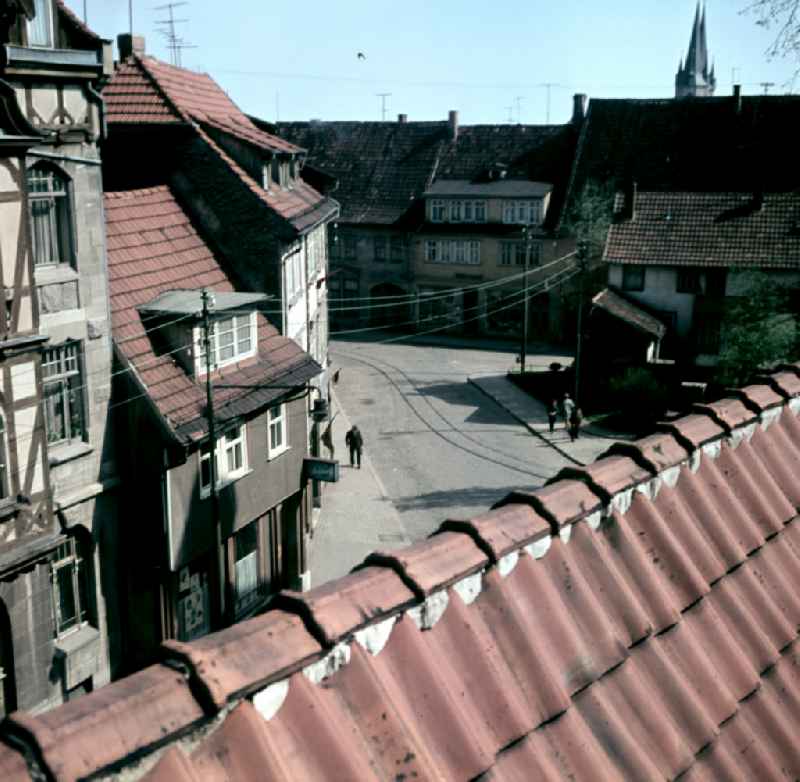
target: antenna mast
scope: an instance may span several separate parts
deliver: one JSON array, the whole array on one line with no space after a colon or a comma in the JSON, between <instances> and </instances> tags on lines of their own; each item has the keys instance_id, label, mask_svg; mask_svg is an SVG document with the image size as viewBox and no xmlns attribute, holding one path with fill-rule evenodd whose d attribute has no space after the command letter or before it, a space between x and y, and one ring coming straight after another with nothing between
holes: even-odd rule
<instances>
[{"instance_id":1,"label":"antenna mast","mask_svg":"<svg viewBox=\"0 0 800 782\"><path fill-rule=\"evenodd\" d=\"M155 24L163 26L159 31L165 36L170 54L170 58L172 65L181 67L181 53L183 49L192 48L197 48L190 44L186 43L184 39L177 34L176 29L176 24L187 23L189 19L176 19L174 16L174 9L188 4L188 0L180 0L177 2L171 2L155 7L155 10L167 10L168 14L168 18L163 20L158 20Z\"/></svg>"},{"instance_id":2,"label":"antenna mast","mask_svg":"<svg viewBox=\"0 0 800 782\"><path fill-rule=\"evenodd\" d=\"M392 95L392 93L389 92L385 93L379 93L375 96L381 98L381 120L385 122L386 116L386 98Z\"/></svg>"}]
</instances>

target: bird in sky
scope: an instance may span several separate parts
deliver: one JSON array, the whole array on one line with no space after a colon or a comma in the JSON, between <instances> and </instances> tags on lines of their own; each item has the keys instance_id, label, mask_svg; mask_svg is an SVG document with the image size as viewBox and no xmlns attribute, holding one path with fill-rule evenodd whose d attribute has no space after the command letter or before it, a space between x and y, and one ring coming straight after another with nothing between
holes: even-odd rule
<instances>
[{"instance_id":1,"label":"bird in sky","mask_svg":"<svg viewBox=\"0 0 800 782\"><path fill-rule=\"evenodd\" d=\"M357 59L361 60L365 60L366 59L366 55L362 52L359 51L357 54Z\"/></svg>"}]
</instances>

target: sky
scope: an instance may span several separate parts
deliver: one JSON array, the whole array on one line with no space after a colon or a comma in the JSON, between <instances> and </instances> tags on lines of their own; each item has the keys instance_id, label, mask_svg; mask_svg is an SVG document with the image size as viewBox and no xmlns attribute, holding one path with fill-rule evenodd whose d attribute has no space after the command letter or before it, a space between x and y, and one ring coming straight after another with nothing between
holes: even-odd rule
<instances>
[{"instance_id":1,"label":"sky","mask_svg":"<svg viewBox=\"0 0 800 782\"><path fill-rule=\"evenodd\" d=\"M547 0L407 0L391 2L384 0L306 0L301 4L255 0L187 0L173 9L177 33L192 47L181 50L182 66L210 74L245 112L270 120L381 120L395 120L398 113L406 113L410 120L444 120L451 109L459 110L460 123L560 123L570 119L573 93L582 92L592 97L672 97L678 60L686 55L695 11L695 0ZM731 94L733 81L742 82L744 94L764 93L763 82L772 82L770 94L792 91L792 77L800 63L766 57L774 33L756 24L755 16L743 12L750 0L708 0L707 5L708 50L716 65L717 95ZM129 29L129 0L66 0L67 5L100 35L112 39ZM169 62L170 53L158 22L169 18L168 0L133 0L134 31L145 36L147 53Z\"/></svg>"}]
</instances>

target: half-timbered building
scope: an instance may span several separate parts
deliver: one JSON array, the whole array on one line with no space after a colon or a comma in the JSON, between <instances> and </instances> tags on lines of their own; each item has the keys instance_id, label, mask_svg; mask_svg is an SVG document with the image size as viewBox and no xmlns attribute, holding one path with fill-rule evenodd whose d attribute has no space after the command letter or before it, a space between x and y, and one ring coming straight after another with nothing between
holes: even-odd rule
<instances>
[{"instance_id":1,"label":"half-timbered building","mask_svg":"<svg viewBox=\"0 0 800 782\"><path fill-rule=\"evenodd\" d=\"M16 707L39 711L108 682L111 673L105 602L116 594L98 566L112 549L114 466L107 422L110 390L111 353L99 143L104 125L102 101L98 91L111 66L111 46L91 32L58 0L7 0L1 4L0 96L3 135L0 139L0 272L6 306L5 318L0 318L0 611L0 665L3 682L0 715Z\"/></svg>"}]
</instances>

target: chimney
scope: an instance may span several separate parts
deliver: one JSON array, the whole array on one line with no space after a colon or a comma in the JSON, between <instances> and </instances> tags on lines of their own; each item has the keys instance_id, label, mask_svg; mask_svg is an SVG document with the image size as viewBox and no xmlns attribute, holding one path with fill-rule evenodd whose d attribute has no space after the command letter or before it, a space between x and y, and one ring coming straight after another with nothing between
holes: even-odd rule
<instances>
[{"instance_id":1,"label":"chimney","mask_svg":"<svg viewBox=\"0 0 800 782\"><path fill-rule=\"evenodd\" d=\"M573 95L573 115L572 113L571 124L580 125L585 118L588 100L588 96L582 93L578 93Z\"/></svg>"},{"instance_id":2,"label":"chimney","mask_svg":"<svg viewBox=\"0 0 800 782\"><path fill-rule=\"evenodd\" d=\"M736 114L739 115L742 109L741 84L733 84L733 94Z\"/></svg>"},{"instance_id":3,"label":"chimney","mask_svg":"<svg viewBox=\"0 0 800 782\"><path fill-rule=\"evenodd\" d=\"M397 120L399 124L406 124L408 121L408 115L404 113L402 113L397 115Z\"/></svg>"},{"instance_id":4,"label":"chimney","mask_svg":"<svg viewBox=\"0 0 800 782\"><path fill-rule=\"evenodd\" d=\"M140 56L144 56L145 52L145 36L133 35L126 33L117 36L117 43L120 60L125 60L134 54Z\"/></svg>"},{"instance_id":5,"label":"chimney","mask_svg":"<svg viewBox=\"0 0 800 782\"><path fill-rule=\"evenodd\" d=\"M448 117L449 134L452 141L456 141L458 137L458 111L454 110L450 110Z\"/></svg>"}]
</instances>

